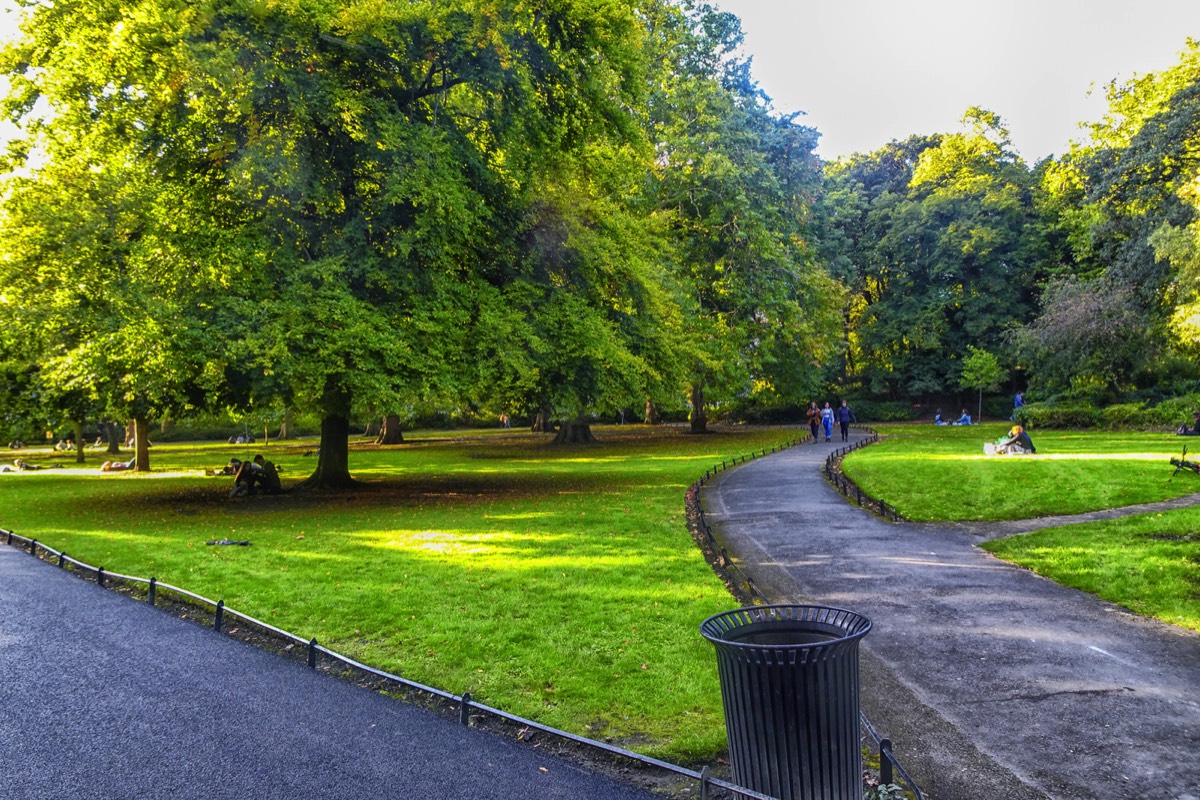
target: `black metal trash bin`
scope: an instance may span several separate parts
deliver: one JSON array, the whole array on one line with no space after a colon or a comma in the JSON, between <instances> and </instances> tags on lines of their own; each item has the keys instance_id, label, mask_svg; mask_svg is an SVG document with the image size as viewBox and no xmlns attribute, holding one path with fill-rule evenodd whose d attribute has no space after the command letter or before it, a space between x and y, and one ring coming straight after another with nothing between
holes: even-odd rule
<instances>
[{"instance_id":1,"label":"black metal trash bin","mask_svg":"<svg viewBox=\"0 0 1200 800\"><path fill-rule=\"evenodd\" d=\"M860 800L863 790L861 769L858 641L871 629L871 621L858 613L836 608L804 605L768 605L737 609L715 615L703 621L699 630L716 648L731 763L736 781L747 788L785 800Z\"/></svg>"}]
</instances>

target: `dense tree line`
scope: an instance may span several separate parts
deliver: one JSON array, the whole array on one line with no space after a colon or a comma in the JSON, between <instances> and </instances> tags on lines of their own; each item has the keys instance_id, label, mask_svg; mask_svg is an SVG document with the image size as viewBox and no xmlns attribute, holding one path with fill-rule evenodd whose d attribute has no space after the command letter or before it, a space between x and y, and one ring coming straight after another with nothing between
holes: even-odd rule
<instances>
[{"instance_id":1,"label":"dense tree line","mask_svg":"<svg viewBox=\"0 0 1200 800\"><path fill-rule=\"evenodd\" d=\"M544 427L557 421L567 440L587 439L587 415L647 404L675 405L690 390L697 430L703 430L705 402L754 393L784 396L813 382L820 344L794 359L797 344L835 342L832 288L808 247L809 216L819 180L814 131L771 113L735 52L741 36L736 19L699 3L574 1L522 5L490 0L388 4L323 0L283 4L250 0L72 0L27 4L23 35L0 56L11 85L3 110L25 133L9 147L0 245L1 363L7 376L5 408L82 420L113 415L135 420L139 468L147 468L146 419L224 409L302 408L320 414L322 442L313 484L336 487L350 482L347 443L351 416L371 412L395 420L417 409L458 405L533 413Z\"/></svg>"},{"instance_id":2,"label":"dense tree line","mask_svg":"<svg viewBox=\"0 0 1200 800\"><path fill-rule=\"evenodd\" d=\"M132 419L139 467L148 468L147 420L206 412L275 413L298 409L320 416L322 440L314 485L349 484L348 436L351 417L385 417L385 440L403 419L433 408L464 407L527 416L565 441L587 441L592 415L689 404L693 431L704 432L712 405L799 405L819 392L913 403L983 386L977 364L996 362L1003 383L1042 395L1099 401L1195 388L1200 333L1200 48L1190 40L1175 68L1109 88L1110 114L1064 156L1029 166L1014 151L998 114L968 108L962 130L895 141L876 151L823 165L814 155L818 132L772 110L741 56L738 20L703 3L660 0L576 0L528 5L489 0L387 4L334 0L276 3L257 0L72 0L51 4L27 1L23 35L0 54L10 86L2 110L22 131L5 153L0 243L0 368L7 419L69 419L78 439L83 420Z\"/></svg>"},{"instance_id":3,"label":"dense tree line","mask_svg":"<svg viewBox=\"0 0 1200 800\"><path fill-rule=\"evenodd\" d=\"M1097 403L1151 399L1199 390L1200 250L1200 45L1189 40L1176 67L1108 88L1110 113L1064 156L1029 166L1014 154L999 116L977 108L966 111L964 132L916 137L827 165L817 241L830 270L849 290L842 358L828 377L861 396L916 402L955 394L964 385L963 364L973 349L995 355L1011 389L1030 387L1036 397Z\"/></svg>"}]
</instances>

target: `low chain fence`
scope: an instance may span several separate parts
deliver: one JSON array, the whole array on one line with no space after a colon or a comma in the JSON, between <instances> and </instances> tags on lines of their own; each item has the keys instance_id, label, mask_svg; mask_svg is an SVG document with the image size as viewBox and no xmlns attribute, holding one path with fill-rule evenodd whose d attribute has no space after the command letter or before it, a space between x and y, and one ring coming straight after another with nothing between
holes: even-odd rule
<instances>
[{"instance_id":1,"label":"low chain fence","mask_svg":"<svg viewBox=\"0 0 1200 800\"><path fill-rule=\"evenodd\" d=\"M32 555L88 580L93 580L101 587L122 592L157 607L180 606L204 612L204 618L188 613L191 620L210 626L214 632L229 635L240 630L240 637L285 656L304 660L309 667L380 690L395 691L430 700L430 709L456 715L463 726L490 720L519 729L518 740L527 741L535 731L555 737L570 745L579 746L647 768L662 770L698 784L701 800L715 800L719 797L745 798L749 800L774 800L769 796L713 776L708 766L698 771L640 754L609 743L573 734L475 701L468 692L458 695L371 667L321 645L315 637L307 639L230 608L221 600L214 600L155 579L121 574L88 564L40 542L0 528L0 535L7 545L25 549ZM251 627L258 636L247 636L242 627Z\"/></svg>"},{"instance_id":2,"label":"low chain fence","mask_svg":"<svg viewBox=\"0 0 1200 800\"><path fill-rule=\"evenodd\" d=\"M894 521L899 521L901 517L897 509L886 502L869 497L855 484L844 476L840 470L840 463L845 456L856 450L878 442L882 439L875 431L868 431L869 435L865 438L845 447L832 451L825 460L823 471L827 481L845 497L860 506L876 513L881 517Z\"/></svg>"},{"instance_id":3,"label":"low chain fence","mask_svg":"<svg viewBox=\"0 0 1200 800\"><path fill-rule=\"evenodd\" d=\"M98 586L118 591L157 607L179 606L191 612L182 614L222 635L232 635L288 657L305 661L307 666L378 690L399 691L413 698L424 698L433 710L455 715L464 727L487 720L519 728L518 738L525 742L535 731L555 737L569 745L578 746L632 762L642 767L662 770L698 784L700 800L714 800L718 797L774 800L769 796L713 776L708 766L698 771L640 754L612 744L567 732L475 701L468 691L459 696L367 665L321 645L315 637L307 639L226 606L223 600L214 600L156 579L122 574L91 565L31 538L0 528L5 544L28 550L30 554L85 579L94 580ZM689 488L685 498L690 527L710 562L740 601L750 604L767 603L767 598L729 557L714 535L699 503L699 489L719 473L750 460L773 454L806 441L806 437L721 461ZM893 754L890 740L879 737L864 714L861 723L875 741L879 752L881 785L891 783L894 774L901 774L916 800L924 799ZM880 438L872 432L872 438L838 451L841 455ZM833 462L826 460L827 476Z\"/></svg>"}]
</instances>

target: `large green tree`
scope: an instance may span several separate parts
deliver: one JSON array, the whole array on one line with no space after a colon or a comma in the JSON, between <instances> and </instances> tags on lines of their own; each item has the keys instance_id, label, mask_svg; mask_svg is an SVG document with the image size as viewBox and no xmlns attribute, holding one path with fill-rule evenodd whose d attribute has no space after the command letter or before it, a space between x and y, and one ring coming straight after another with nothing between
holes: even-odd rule
<instances>
[{"instance_id":1,"label":"large green tree","mask_svg":"<svg viewBox=\"0 0 1200 800\"><path fill-rule=\"evenodd\" d=\"M567 2L544 8L481 0L392 4L231 0L118 2L92 0L31 6L25 38L7 50L4 66L16 76L9 111L20 117L53 166L70 158L80 175L101 174L115 192L124 184L151 188L136 240L168 242L177 248L153 267L157 281L131 275L138 325L112 324L105 357L126 362L162 353L166 363L149 362L156 375L212 389L205 399L247 405L276 397L320 412L323 439L313 483L334 487L349 484L347 440L351 412L365 404L390 409L464 394L479 383L477 354L505 304L498 299L512 281L516 249L505 223L523 215L542 165L592 145L596 136L631 137L627 103L640 89L642 28L631 4ZM67 276L59 260L45 257L38 267L120 306L123 287L101 276L120 265L99 253L80 260L79 273ZM79 186L42 180L48 166L29 178L66 208ZM153 381L132 380L130 395L155 393ZM176 290L168 307L156 306L164 282ZM181 334L201 335L214 346L192 347ZM121 241L119 226L109 225L101 238ZM48 295L26 298L47 308Z\"/></svg>"},{"instance_id":2,"label":"large green tree","mask_svg":"<svg viewBox=\"0 0 1200 800\"><path fill-rule=\"evenodd\" d=\"M997 115L974 107L966 112L963 132L893 143L874 154L854 158L829 169L822 229L844 248L838 252L825 249L833 271L847 281L854 293L847 319L847 357L844 378L849 385L877 396L917 399L955 391L969 346L1001 353L1009 330L1032 317L1036 283L1045 266L1046 252L1039 213L1034 201L1035 175L1012 150L1006 130Z\"/></svg>"},{"instance_id":3,"label":"large green tree","mask_svg":"<svg viewBox=\"0 0 1200 800\"><path fill-rule=\"evenodd\" d=\"M663 3L651 18L654 44L663 51L662 66L653 85L649 121L657 150L650 193L656 212L668 226L669 253L684 307L681 333L694 433L706 430L708 404L752 397L799 402L814 387L820 364L836 349L836 288L811 255L810 209L819 185L820 165L813 152L818 137L814 130L771 112L764 97L750 78L749 65L737 55L742 36L737 18L701 3L680 9Z\"/></svg>"},{"instance_id":4,"label":"large green tree","mask_svg":"<svg viewBox=\"0 0 1200 800\"><path fill-rule=\"evenodd\" d=\"M1192 229L1198 216L1194 188L1200 174L1200 44L1190 39L1177 64L1169 69L1108 87L1109 111L1103 119L1089 126L1090 138L1045 172L1043 193L1055 215L1054 232L1065 243L1056 281L1046 291L1038 317L1020 339L1044 392L1107 400L1153 385L1169 383L1174 373L1194 378L1195 333L1188 321L1194 313L1196 272Z\"/></svg>"}]
</instances>

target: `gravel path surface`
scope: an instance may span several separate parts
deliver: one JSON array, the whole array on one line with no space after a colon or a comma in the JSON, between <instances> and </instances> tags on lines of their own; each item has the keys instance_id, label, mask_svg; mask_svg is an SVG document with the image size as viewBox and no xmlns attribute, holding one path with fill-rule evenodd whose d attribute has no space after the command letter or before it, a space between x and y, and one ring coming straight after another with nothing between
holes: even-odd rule
<instances>
[{"instance_id":1,"label":"gravel path surface","mask_svg":"<svg viewBox=\"0 0 1200 800\"><path fill-rule=\"evenodd\" d=\"M652 800L653 794L612 781L559 759L327 676L83 581L14 548L0 547L0 799L19 800L82 798L245 800L268 798L417 798L435 800L522 798Z\"/></svg>"},{"instance_id":2,"label":"gravel path surface","mask_svg":"<svg viewBox=\"0 0 1200 800\"><path fill-rule=\"evenodd\" d=\"M848 503L821 478L820 467L833 445L800 445L722 473L703 489L701 501L719 539L772 602L811 602L847 608L870 616L875 627L863 642L863 705L879 729L896 741L896 753L926 794L936 800L1008 798L1094 798L1200 800L1200 635L1144 618L1001 561L974 545L996 532L964 526L888 523Z\"/></svg>"}]
</instances>

